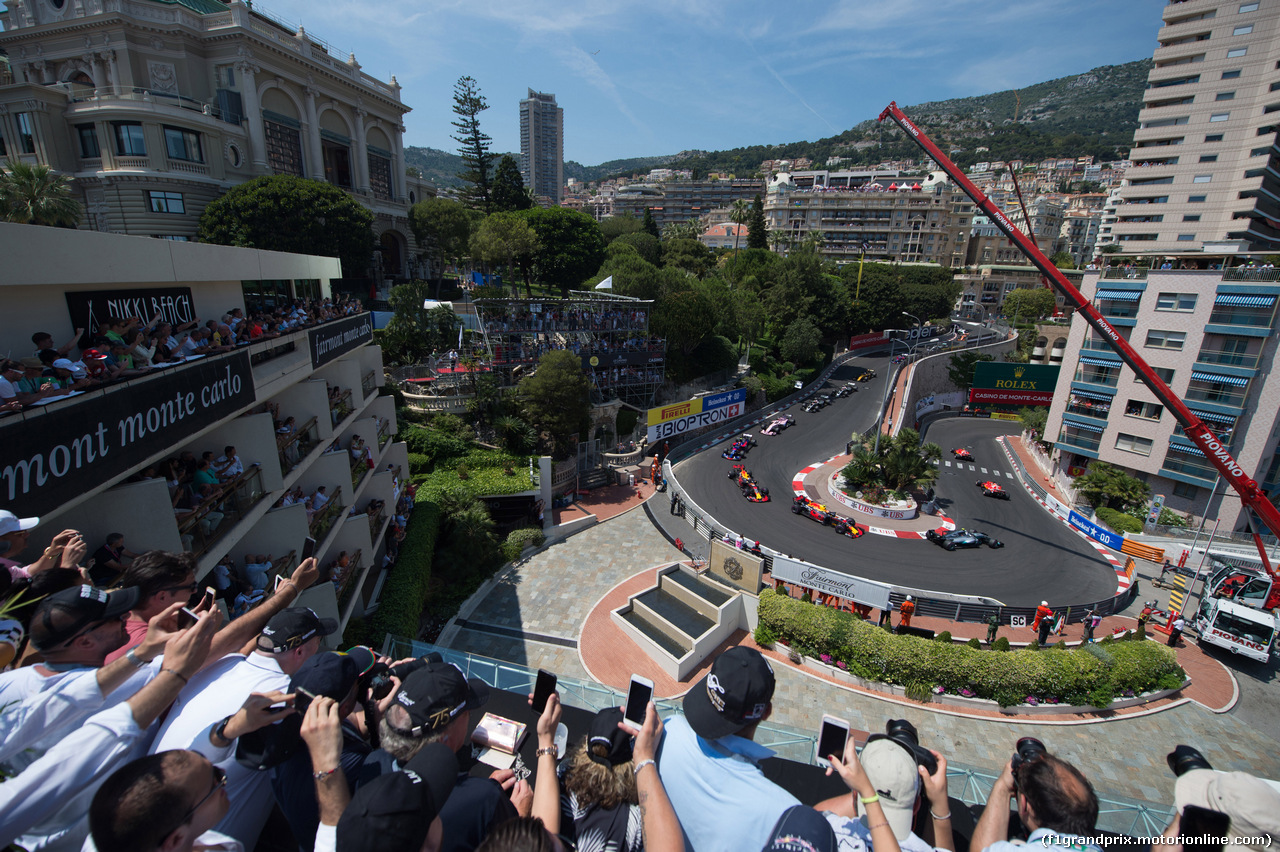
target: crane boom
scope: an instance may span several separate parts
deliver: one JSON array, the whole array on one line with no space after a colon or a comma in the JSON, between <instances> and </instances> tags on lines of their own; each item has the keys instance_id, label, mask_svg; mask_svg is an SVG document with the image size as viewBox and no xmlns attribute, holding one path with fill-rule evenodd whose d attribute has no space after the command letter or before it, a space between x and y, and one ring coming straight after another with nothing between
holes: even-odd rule
<instances>
[{"instance_id":1,"label":"crane boom","mask_svg":"<svg viewBox=\"0 0 1280 852\"><path fill-rule=\"evenodd\" d=\"M1272 533L1280 539L1280 512L1265 495L1256 481L1248 476L1223 443L1185 404L1083 295L1039 249L1035 242L1009 221L1005 214L960 171L926 134L905 115L894 101L879 116L879 121L890 118L932 158L1021 250L1086 321L1108 344L1170 411L1189 439L1194 442L1239 496L1247 512L1255 513ZM1280 575L1273 569L1258 531L1252 528L1253 537L1262 559L1262 564L1274 580L1280 580ZM1273 585L1273 597L1280 586L1278 582Z\"/></svg>"}]
</instances>

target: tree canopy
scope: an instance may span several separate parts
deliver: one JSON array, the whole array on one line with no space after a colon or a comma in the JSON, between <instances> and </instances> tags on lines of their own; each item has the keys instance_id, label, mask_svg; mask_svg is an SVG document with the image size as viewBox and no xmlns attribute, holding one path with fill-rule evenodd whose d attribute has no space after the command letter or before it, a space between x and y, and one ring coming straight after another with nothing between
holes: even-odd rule
<instances>
[{"instance_id":1,"label":"tree canopy","mask_svg":"<svg viewBox=\"0 0 1280 852\"><path fill-rule=\"evenodd\" d=\"M493 178L493 155L490 150L491 138L480 129L479 114L488 108L488 103L480 92L478 82L470 76L462 76L455 82L453 111L457 117L451 124L457 130L451 137L460 144L459 153L464 163L464 171L457 175L465 184L462 195L469 206L487 212L491 205L491 186Z\"/></svg>"},{"instance_id":2,"label":"tree canopy","mask_svg":"<svg viewBox=\"0 0 1280 852\"><path fill-rule=\"evenodd\" d=\"M618 238L642 230L642 222L629 213L619 215L607 217L599 222L601 232L607 243L611 243Z\"/></svg>"},{"instance_id":3,"label":"tree canopy","mask_svg":"<svg viewBox=\"0 0 1280 852\"><path fill-rule=\"evenodd\" d=\"M363 277L369 268L375 243L372 227L374 215L341 189L326 182L286 175L261 176L234 187L206 206L198 225L198 239L202 242L296 253L339 257L345 277Z\"/></svg>"},{"instance_id":4,"label":"tree canopy","mask_svg":"<svg viewBox=\"0 0 1280 852\"><path fill-rule=\"evenodd\" d=\"M456 345L461 320L447 305L428 309L424 304L430 297L427 282L415 281L392 287L389 301L394 315L381 335L381 343L388 363L421 364L432 351L444 351Z\"/></svg>"},{"instance_id":5,"label":"tree canopy","mask_svg":"<svg viewBox=\"0 0 1280 852\"><path fill-rule=\"evenodd\" d=\"M455 263L469 252L470 235L477 215L458 201L446 198L432 197L419 202L410 209L411 227L419 245L431 257L442 264Z\"/></svg>"},{"instance_id":6,"label":"tree canopy","mask_svg":"<svg viewBox=\"0 0 1280 852\"><path fill-rule=\"evenodd\" d=\"M543 432L552 446L554 455L560 459L566 456L572 444L572 438L586 429L589 423L589 386L578 357L568 350L552 350L542 356L534 373L520 381L517 393L525 416L539 431Z\"/></svg>"},{"instance_id":7,"label":"tree canopy","mask_svg":"<svg viewBox=\"0 0 1280 852\"><path fill-rule=\"evenodd\" d=\"M490 264L504 263L509 273L513 273L518 259L531 254L540 247L537 235L521 213L503 212L487 215L472 235L470 243L472 254ZM531 296L528 280L526 276L526 293ZM513 280L513 291L518 292Z\"/></svg>"},{"instance_id":8,"label":"tree canopy","mask_svg":"<svg viewBox=\"0 0 1280 852\"><path fill-rule=\"evenodd\" d=\"M583 212L560 207L547 208L535 207L515 214L522 217L536 235L538 244L531 253L533 274L541 284L556 286L563 291L579 287L598 270L604 258L605 240L596 221Z\"/></svg>"},{"instance_id":9,"label":"tree canopy","mask_svg":"<svg viewBox=\"0 0 1280 852\"><path fill-rule=\"evenodd\" d=\"M513 157L505 153L499 161L495 171L491 187L491 209L495 212L509 212L529 209L535 205L526 189L518 165Z\"/></svg>"},{"instance_id":10,"label":"tree canopy","mask_svg":"<svg viewBox=\"0 0 1280 852\"><path fill-rule=\"evenodd\" d=\"M947 372L950 382L961 390L969 390L972 386L976 363L994 360L992 356L972 350L966 350L950 356Z\"/></svg>"},{"instance_id":11,"label":"tree canopy","mask_svg":"<svg viewBox=\"0 0 1280 852\"><path fill-rule=\"evenodd\" d=\"M1094 506L1112 508L1121 512L1144 505L1151 495L1151 488L1149 484L1129 475L1121 468L1102 461L1093 461L1085 474L1075 479L1074 483L1082 495Z\"/></svg>"},{"instance_id":12,"label":"tree canopy","mask_svg":"<svg viewBox=\"0 0 1280 852\"><path fill-rule=\"evenodd\" d=\"M747 247L751 249L768 249L766 218L765 220L763 202L760 194L757 194L752 203L750 216L748 220L748 238Z\"/></svg>"},{"instance_id":13,"label":"tree canopy","mask_svg":"<svg viewBox=\"0 0 1280 852\"><path fill-rule=\"evenodd\" d=\"M1005 296L1001 311L1008 318L1017 318L1021 321L1030 321L1050 315L1056 306L1054 291L1041 287L1034 288L1019 288L1010 292Z\"/></svg>"}]
</instances>

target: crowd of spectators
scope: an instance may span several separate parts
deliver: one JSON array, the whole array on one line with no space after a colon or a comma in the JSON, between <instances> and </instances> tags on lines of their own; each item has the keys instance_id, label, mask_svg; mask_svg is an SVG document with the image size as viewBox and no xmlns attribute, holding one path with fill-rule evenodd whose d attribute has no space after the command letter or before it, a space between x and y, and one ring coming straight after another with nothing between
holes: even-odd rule
<instances>
[{"instance_id":1,"label":"crowd of spectators","mask_svg":"<svg viewBox=\"0 0 1280 852\"><path fill-rule=\"evenodd\" d=\"M547 301L533 304L507 303L482 304L477 306L482 320L492 333L525 332L633 331L641 331L648 328L649 315L648 308L622 306L606 307L605 302L593 307L585 307L582 301Z\"/></svg>"},{"instance_id":2,"label":"crowd of spectators","mask_svg":"<svg viewBox=\"0 0 1280 852\"><path fill-rule=\"evenodd\" d=\"M359 302L344 296L337 299L299 299L287 305L246 314L243 308L234 307L217 319L195 319L175 327L157 314L148 321L140 317L106 317L86 336L86 328L77 328L70 339L58 346L49 332L36 331L31 338L34 351L29 357L0 359L0 415L22 410L118 381L146 375L154 370L208 355L231 351L250 343L360 312L362 308Z\"/></svg>"}]
</instances>

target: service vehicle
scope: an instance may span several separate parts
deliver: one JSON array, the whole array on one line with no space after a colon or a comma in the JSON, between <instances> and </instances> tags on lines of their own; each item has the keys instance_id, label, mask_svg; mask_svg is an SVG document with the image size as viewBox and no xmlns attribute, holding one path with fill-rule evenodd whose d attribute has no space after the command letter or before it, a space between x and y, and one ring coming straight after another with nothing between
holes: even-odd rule
<instances>
[{"instance_id":1,"label":"service vehicle","mask_svg":"<svg viewBox=\"0 0 1280 852\"><path fill-rule=\"evenodd\" d=\"M787 428L795 424L795 419L790 416L784 415L770 422L765 428L761 430L762 434L772 436L778 435Z\"/></svg>"},{"instance_id":2,"label":"service vehicle","mask_svg":"<svg viewBox=\"0 0 1280 852\"><path fill-rule=\"evenodd\" d=\"M751 448L757 444L754 438L748 433L744 433L740 438L736 439L726 451L722 452L722 457L731 460L739 460L743 458Z\"/></svg>"},{"instance_id":3,"label":"service vehicle","mask_svg":"<svg viewBox=\"0 0 1280 852\"><path fill-rule=\"evenodd\" d=\"M988 480L979 480L975 483L978 487L982 488L984 495L997 499L1006 500L1010 499L1009 493L998 483Z\"/></svg>"},{"instance_id":4,"label":"service vehicle","mask_svg":"<svg viewBox=\"0 0 1280 852\"><path fill-rule=\"evenodd\" d=\"M1225 598L1205 597L1191 625L1197 633L1200 643L1214 645L1264 663L1268 661L1273 652L1277 631L1280 626L1280 617L1270 612L1257 610Z\"/></svg>"},{"instance_id":5,"label":"service vehicle","mask_svg":"<svg viewBox=\"0 0 1280 852\"><path fill-rule=\"evenodd\" d=\"M951 452L955 458L964 461L974 461L974 456L968 449L962 448L954 448Z\"/></svg>"},{"instance_id":6,"label":"service vehicle","mask_svg":"<svg viewBox=\"0 0 1280 852\"><path fill-rule=\"evenodd\" d=\"M977 548L985 544L992 549L1001 548L1005 545L1000 541L983 532L961 528L956 530L941 533L936 530L930 530L926 532L926 539L952 552L958 548Z\"/></svg>"}]
</instances>

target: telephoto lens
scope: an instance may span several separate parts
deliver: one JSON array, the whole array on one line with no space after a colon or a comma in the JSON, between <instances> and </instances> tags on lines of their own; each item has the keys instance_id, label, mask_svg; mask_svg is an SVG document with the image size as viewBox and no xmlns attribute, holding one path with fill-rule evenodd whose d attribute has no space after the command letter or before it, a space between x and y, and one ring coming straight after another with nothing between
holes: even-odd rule
<instances>
[{"instance_id":1,"label":"telephoto lens","mask_svg":"<svg viewBox=\"0 0 1280 852\"><path fill-rule=\"evenodd\" d=\"M927 772L932 775L937 771L937 761L933 754L927 749L919 745L919 739L917 729L909 721L900 719L891 719L886 724L886 735L892 739L907 747L914 757L918 766L924 766Z\"/></svg>"},{"instance_id":2,"label":"telephoto lens","mask_svg":"<svg viewBox=\"0 0 1280 852\"><path fill-rule=\"evenodd\" d=\"M1180 744L1166 756L1167 762L1174 775L1179 777L1189 771L1197 769L1212 769L1212 766L1200 751L1188 745Z\"/></svg>"},{"instance_id":3,"label":"telephoto lens","mask_svg":"<svg viewBox=\"0 0 1280 852\"><path fill-rule=\"evenodd\" d=\"M1018 786L1019 771L1022 766L1038 759L1048 751L1043 743L1034 737L1024 737L1017 740L1014 754L1011 761L1014 785L1015 791Z\"/></svg>"}]
</instances>

